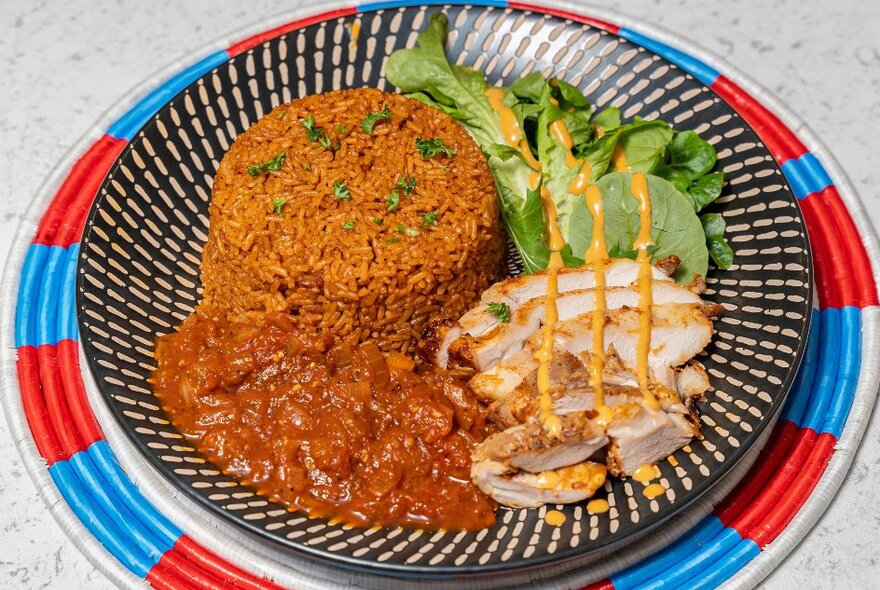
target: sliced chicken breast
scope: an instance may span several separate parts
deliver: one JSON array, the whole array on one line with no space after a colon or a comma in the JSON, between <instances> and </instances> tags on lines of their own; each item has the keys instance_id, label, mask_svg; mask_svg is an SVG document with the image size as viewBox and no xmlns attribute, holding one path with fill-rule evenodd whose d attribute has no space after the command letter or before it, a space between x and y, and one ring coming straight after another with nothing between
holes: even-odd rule
<instances>
[{"instance_id":1,"label":"sliced chicken breast","mask_svg":"<svg viewBox=\"0 0 880 590\"><path fill-rule=\"evenodd\" d=\"M606 466L593 462L585 462L551 471L536 474L514 470L502 462L490 460L482 460L472 463L471 476L473 480L482 491L504 505L519 508L533 508L548 504L561 504L579 502L591 497L603 486L606 478Z\"/></svg>"},{"instance_id":2,"label":"sliced chicken breast","mask_svg":"<svg viewBox=\"0 0 880 590\"><path fill-rule=\"evenodd\" d=\"M473 455L475 461L488 459L502 462L514 469L537 473L553 470L584 461L608 443L604 428L597 423L595 412L580 412L561 417L561 433L555 437L548 434L543 425L535 421L518 425L490 436L478 445Z\"/></svg>"},{"instance_id":3,"label":"sliced chicken breast","mask_svg":"<svg viewBox=\"0 0 880 590\"><path fill-rule=\"evenodd\" d=\"M419 347L419 354L427 361L444 368L448 366L449 357L447 353L449 345L461 335L479 337L491 331L501 323L499 317L489 311L488 303L506 304L513 315L524 303L545 295L547 286L547 274L542 272L529 275L523 275L499 282L488 288L481 296L481 303L466 313L457 321L447 318L438 318L428 324ZM568 292L595 288L595 272L586 266L578 268L565 268L558 273L558 293L563 294ZM637 262L627 259L614 259L607 264L605 273L606 287L628 287L637 280L639 266ZM678 259L664 263L663 267L652 267L653 280L659 282L673 282L669 275L678 265Z\"/></svg>"},{"instance_id":4,"label":"sliced chicken breast","mask_svg":"<svg viewBox=\"0 0 880 590\"><path fill-rule=\"evenodd\" d=\"M656 304L652 309L652 325L649 366L653 373L653 380L673 390L677 390L676 375L672 368L680 366L698 354L711 340L713 328L704 304ZM541 345L542 333L536 330L525 342L521 351L489 369L474 376L469 383L474 392L484 399L499 400L507 396L530 374L538 368L533 352ZM635 308L622 308L605 313L604 341L607 348L616 352L624 366L637 367L637 349L641 311ZM557 324L554 336L554 356L566 352L576 357L591 352L593 343L592 314L586 313Z\"/></svg>"},{"instance_id":5,"label":"sliced chicken breast","mask_svg":"<svg viewBox=\"0 0 880 590\"><path fill-rule=\"evenodd\" d=\"M485 371L520 350L524 342L538 330L544 321L545 311L545 296L538 296L521 305L517 311L512 313L509 322L496 324L493 329L479 336L472 336L463 333L451 342L448 349L448 361L450 366L472 367L478 371ZM591 312L595 306L596 289L585 289L572 291L559 295L556 300L559 321L563 322ZM703 304L699 296L671 281L652 283L653 300L655 305L674 304ZM605 289L606 308L610 311L628 307L638 307L639 293L636 287L610 287Z\"/></svg>"},{"instance_id":6,"label":"sliced chicken breast","mask_svg":"<svg viewBox=\"0 0 880 590\"><path fill-rule=\"evenodd\" d=\"M615 417L607 426L607 431L610 441L607 454L608 471L617 477L630 476L640 465L657 463L687 444L695 437L700 436L698 422L690 414L654 410L639 404L620 404L614 407Z\"/></svg>"}]
</instances>

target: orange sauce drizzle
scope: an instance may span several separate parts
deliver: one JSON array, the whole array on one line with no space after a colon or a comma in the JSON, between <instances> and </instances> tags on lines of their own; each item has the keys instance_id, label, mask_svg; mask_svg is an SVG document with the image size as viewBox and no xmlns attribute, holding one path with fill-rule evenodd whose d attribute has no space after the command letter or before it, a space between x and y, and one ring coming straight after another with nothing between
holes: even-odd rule
<instances>
[{"instance_id":1,"label":"orange sauce drizzle","mask_svg":"<svg viewBox=\"0 0 880 590\"><path fill-rule=\"evenodd\" d=\"M360 21L353 21L350 26L350 49L354 49L356 47L361 27Z\"/></svg>"},{"instance_id":2,"label":"orange sauce drizzle","mask_svg":"<svg viewBox=\"0 0 880 590\"><path fill-rule=\"evenodd\" d=\"M558 270L565 266L560 252L565 244L557 225L557 213L555 205L548 190L544 187L540 193L545 214L546 231L550 253L547 269L547 285L545 297L545 319L542 328L542 341L540 347L534 356L539 363L537 375L537 387L541 397L540 404L541 420L548 433L556 438L561 432L561 421L554 412L550 390L551 386L549 369L553 354L554 331L558 318L556 300L558 293Z\"/></svg>"},{"instance_id":3,"label":"orange sauce drizzle","mask_svg":"<svg viewBox=\"0 0 880 590\"><path fill-rule=\"evenodd\" d=\"M490 87L485 90L485 95L490 105L499 115L501 130L508 144L512 146L518 146L523 138L522 133L517 119L512 110L503 103L504 93L504 89L497 87Z\"/></svg>"},{"instance_id":4,"label":"orange sauce drizzle","mask_svg":"<svg viewBox=\"0 0 880 590\"><path fill-rule=\"evenodd\" d=\"M653 296L652 298L652 271L650 257L647 249L652 245L651 230L651 204L648 192L646 176L640 172L632 175L631 186L631 192L639 203L640 230L633 248L638 249L637 261L639 265L638 279L640 323L637 345L637 364L639 385L643 395L643 404L655 410L660 408L657 398L649 389L649 370L648 359L650 351Z\"/></svg>"},{"instance_id":5,"label":"orange sauce drizzle","mask_svg":"<svg viewBox=\"0 0 880 590\"><path fill-rule=\"evenodd\" d=\"M666 493L667 489L663 485L658 483L654 483L646 487L643 491L643 495L649 499L653 499L662 495Z\"/></svg>"},{"instance_id":6,"label":"orange sauce drizzle","mask_svg":"<svg viewBox=\"0 0 880 590\"><path fill-rule=\"evenodd\" d=\"M606 284L605 270L608 254L605 238L605 219L602 198L598 187L591 185L586 190L586 205L593 218L591 244L584 256L586 264L592 264L595 277L595 298L592 316L593 343L591 356L589 381L594 393L594 407L599 414L599 420L607 424L612 419L612 411L605 403L602 375L605 361L604 328L607 308L605 288Z\"/></svg>"},{"instance_id":7,"label":"orange sauce drizzle","mask_svg":"<svg viewBox=\"0 0 880 590\"><path fill-rule=\"evenodd\" d=\"M652 464L643 464L636 469L632 474L632 478L640 483L647 484L652 480L660 476L660 472L656 465Z\"/></svg>"},{"instance_id":8,"label":"orange sauce drizzle","mask_svg":"<svg viewBox=\"0 0 880 590\"><path fill-rule=\"evenodd\" d=\"M561 512L557 510L550 510L546 512L544 519L549 525L554 526L561 526L566 520L566 516Z\"/></svg>"},{"instance_id":9,"label":"orange sauce drizzle","mask_svg":"<svg viewBox=\"0 0 880 590\"><path fill-rule=\"evenodd\" d=\"M616 172L626 172L630 170L629 164L623 150L619 144L617 144L612 153L611 162Z\"/></svg>"},{"instance_id":10,"label":"orange sauce drizzle","mask_svg":"<svg viewBox=\"0 0 880 590\"><path fill-rule=\"evenodd\" d=\"M592 499L587 504L587 510L589 514L598 514L607 512L610 508L608 501L604 499Z\"/></svg>"},{"instance_id":11,"label":"orange sauce drizzle","mask_svg":"<svg viewBox=\"0 0 880 590\"><path fill-rule=\"evenodd\" d=\"M573 140L562 119L551 122L549 126L549 130L554 139L567 150L566 157L566 165L571 168L577 164L576 158L570 153L573 146Z\"/></svg>"}]
</instances>

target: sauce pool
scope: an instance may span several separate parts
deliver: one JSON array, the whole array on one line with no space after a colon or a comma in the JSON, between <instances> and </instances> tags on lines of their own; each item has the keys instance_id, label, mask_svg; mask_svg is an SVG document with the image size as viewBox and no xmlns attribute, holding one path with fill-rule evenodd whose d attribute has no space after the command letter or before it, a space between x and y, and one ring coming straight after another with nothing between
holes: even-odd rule
<instances>
[{"instance_id":1,"label":"sauce pool","mask_svg":"<svg viewBox=\"0 0 880 590\"><path fill-rule=\"evenodd\" d=\"M495 429L486 422L486 409L463 384L439 372L414 373L411 361L402 355L385 360L375 345L368 342L354 347L296 329L285 314L273 314L260 324L231 322L204 306L184 322L178 331L159 338L156 349L157 367L152 380L158 397L177 428L224 473L238 478L264 496L311 515L357 526L400 525L431 529L478 530L494 524L496 504L477 489L470 479L471 454L479 442Z\"/></svg>"}]
</instances>

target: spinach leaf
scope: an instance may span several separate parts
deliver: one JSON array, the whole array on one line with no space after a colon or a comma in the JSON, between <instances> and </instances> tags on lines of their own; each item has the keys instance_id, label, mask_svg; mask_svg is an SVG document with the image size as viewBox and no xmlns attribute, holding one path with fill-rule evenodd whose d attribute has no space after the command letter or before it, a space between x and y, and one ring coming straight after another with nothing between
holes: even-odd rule
<instances>
[{"instance_id":1,"label":"spinach leaf","mask_svg":"<svg viewBox=\"0 0 880 590\"><path fill-rule=\"evenodd\" d=\"M697 274L705 276L708 265L708 254L706 240L701 223L687 198L677 191L672 184L659 177L648 175L647 179L652 208L652 239L657 248L653 255L655 260L674 254L681 259L681 264L673 276L680 283L687 284ZM619 251L630 250L637 237L640 223L638 201L631 194L632 173L607 173L596 184L602 195L605 213L605 234L607 243L618 245ZM591 214L587 211L584 199L579 199L571 213L569 242L574 253L586 252L589 246L593 222Z\"/></svg>"},{"instance_id":2,"label":"spinach leaf","mask_svg":"<svg viewBox=\"0 0 880 590\"><path fill-rule=\"evenodd\" d=\"M666 146L670 143L673 133L668 124L662 121L647 121L639 119L621 128L618 143L628 171L650 173L662 162L665 154Z\"/></svg>"},{"instance_id":3,"label":"spinach leaf","mask_svg":"<svg viewBox=\"0 0 880 590\"><path fill-rule=\"evenodd\" d=\"M716 163L716 152L713 146L702 139L693 131L675 132L667 148L667 160L664 167L678 171L686 175L691 181L695 181L710 171Z\"/></svg>"},{"instance_id":4,"label":"spinach leaf","mask_svg":"<svg viewBox=\"0 0 880 590\"><path fill-rule=\"evenodd\" d=\"M582 144L575 147L575 156L586 160L591 165L591 181L596 181L608 171L613 153L616 146L620 132L619 130L615 130L586 144Z\"/></svg>"},{"instance_id":5,"label":"spinach leaf","mask_svg":"<svg viewBox=\"0 0 880 590\"><path fill-rule=\"evenodd\" d=\"M734 254L731 248L724 237L726 226L724 219L720 214L705 214L699 217L705 236L706 244L708 251L717 267L723 270L727 269L732 265Z\"/></svg>"},{"instance_id":6,"label":"spinach leaf","mask_svg":"<svg viewBox=\"0 0 880 590\"><path fill-rule=\"evenodd\" d=\"M661 177L673 184L680 193L687 194L692 181L686 174L676 169L661 166L652 173L655 175Z\"/></svg>"},{"instance_id":7,"label":"spinach leaf","mask_svg":"<svg viewBox=\"0 0 880 590\"><path fill-rule=\"evenodd\" d=\"M697 213L706 206L716 200L720 195L722 190L724 179L724 173L719 171L704 175L693 183L685 193L691 200Z\"/></svg>"}]
</instances>

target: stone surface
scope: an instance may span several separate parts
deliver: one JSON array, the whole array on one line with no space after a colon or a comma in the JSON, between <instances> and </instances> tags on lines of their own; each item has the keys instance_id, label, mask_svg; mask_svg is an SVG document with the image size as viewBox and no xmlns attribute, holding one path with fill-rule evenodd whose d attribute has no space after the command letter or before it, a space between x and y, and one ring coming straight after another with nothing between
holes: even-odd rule
<instances>
[{"instance_id":1,"label":"stone surface","mask_svg":"<svg viewBox=\"0 0 880 590\"><path fill-rule=\"evenodd\" d=\"M22 215L48 171L120 96L162 67L220 38L234 38L237 29L291 8L294 3L277 0L251 0L245 4L204 0L94 3L85 0L20 2L0 0L0 251L6 253ZM832 10L816 1L778 0L773 3L751 0L735 3L692 0L632 0L623 6L626 13L685 35L708 50L718 54L770 90L809 123L842 164L865 203L874 224L880 226L880 171L877 156L880 151L880 45L880 12L872 2L837 0ZM880 485L880 427L874 419L843 488L828 511L805 540L761 586L768 589L842 588L865 589L880 586L880 560L875 541L880 522L876 491ZM0 526L4 549L0 558L0 587L108 589L111 585L79 552L50 516L21 462L4 423L0 424Z\"/></svg>"}]
</instances>

